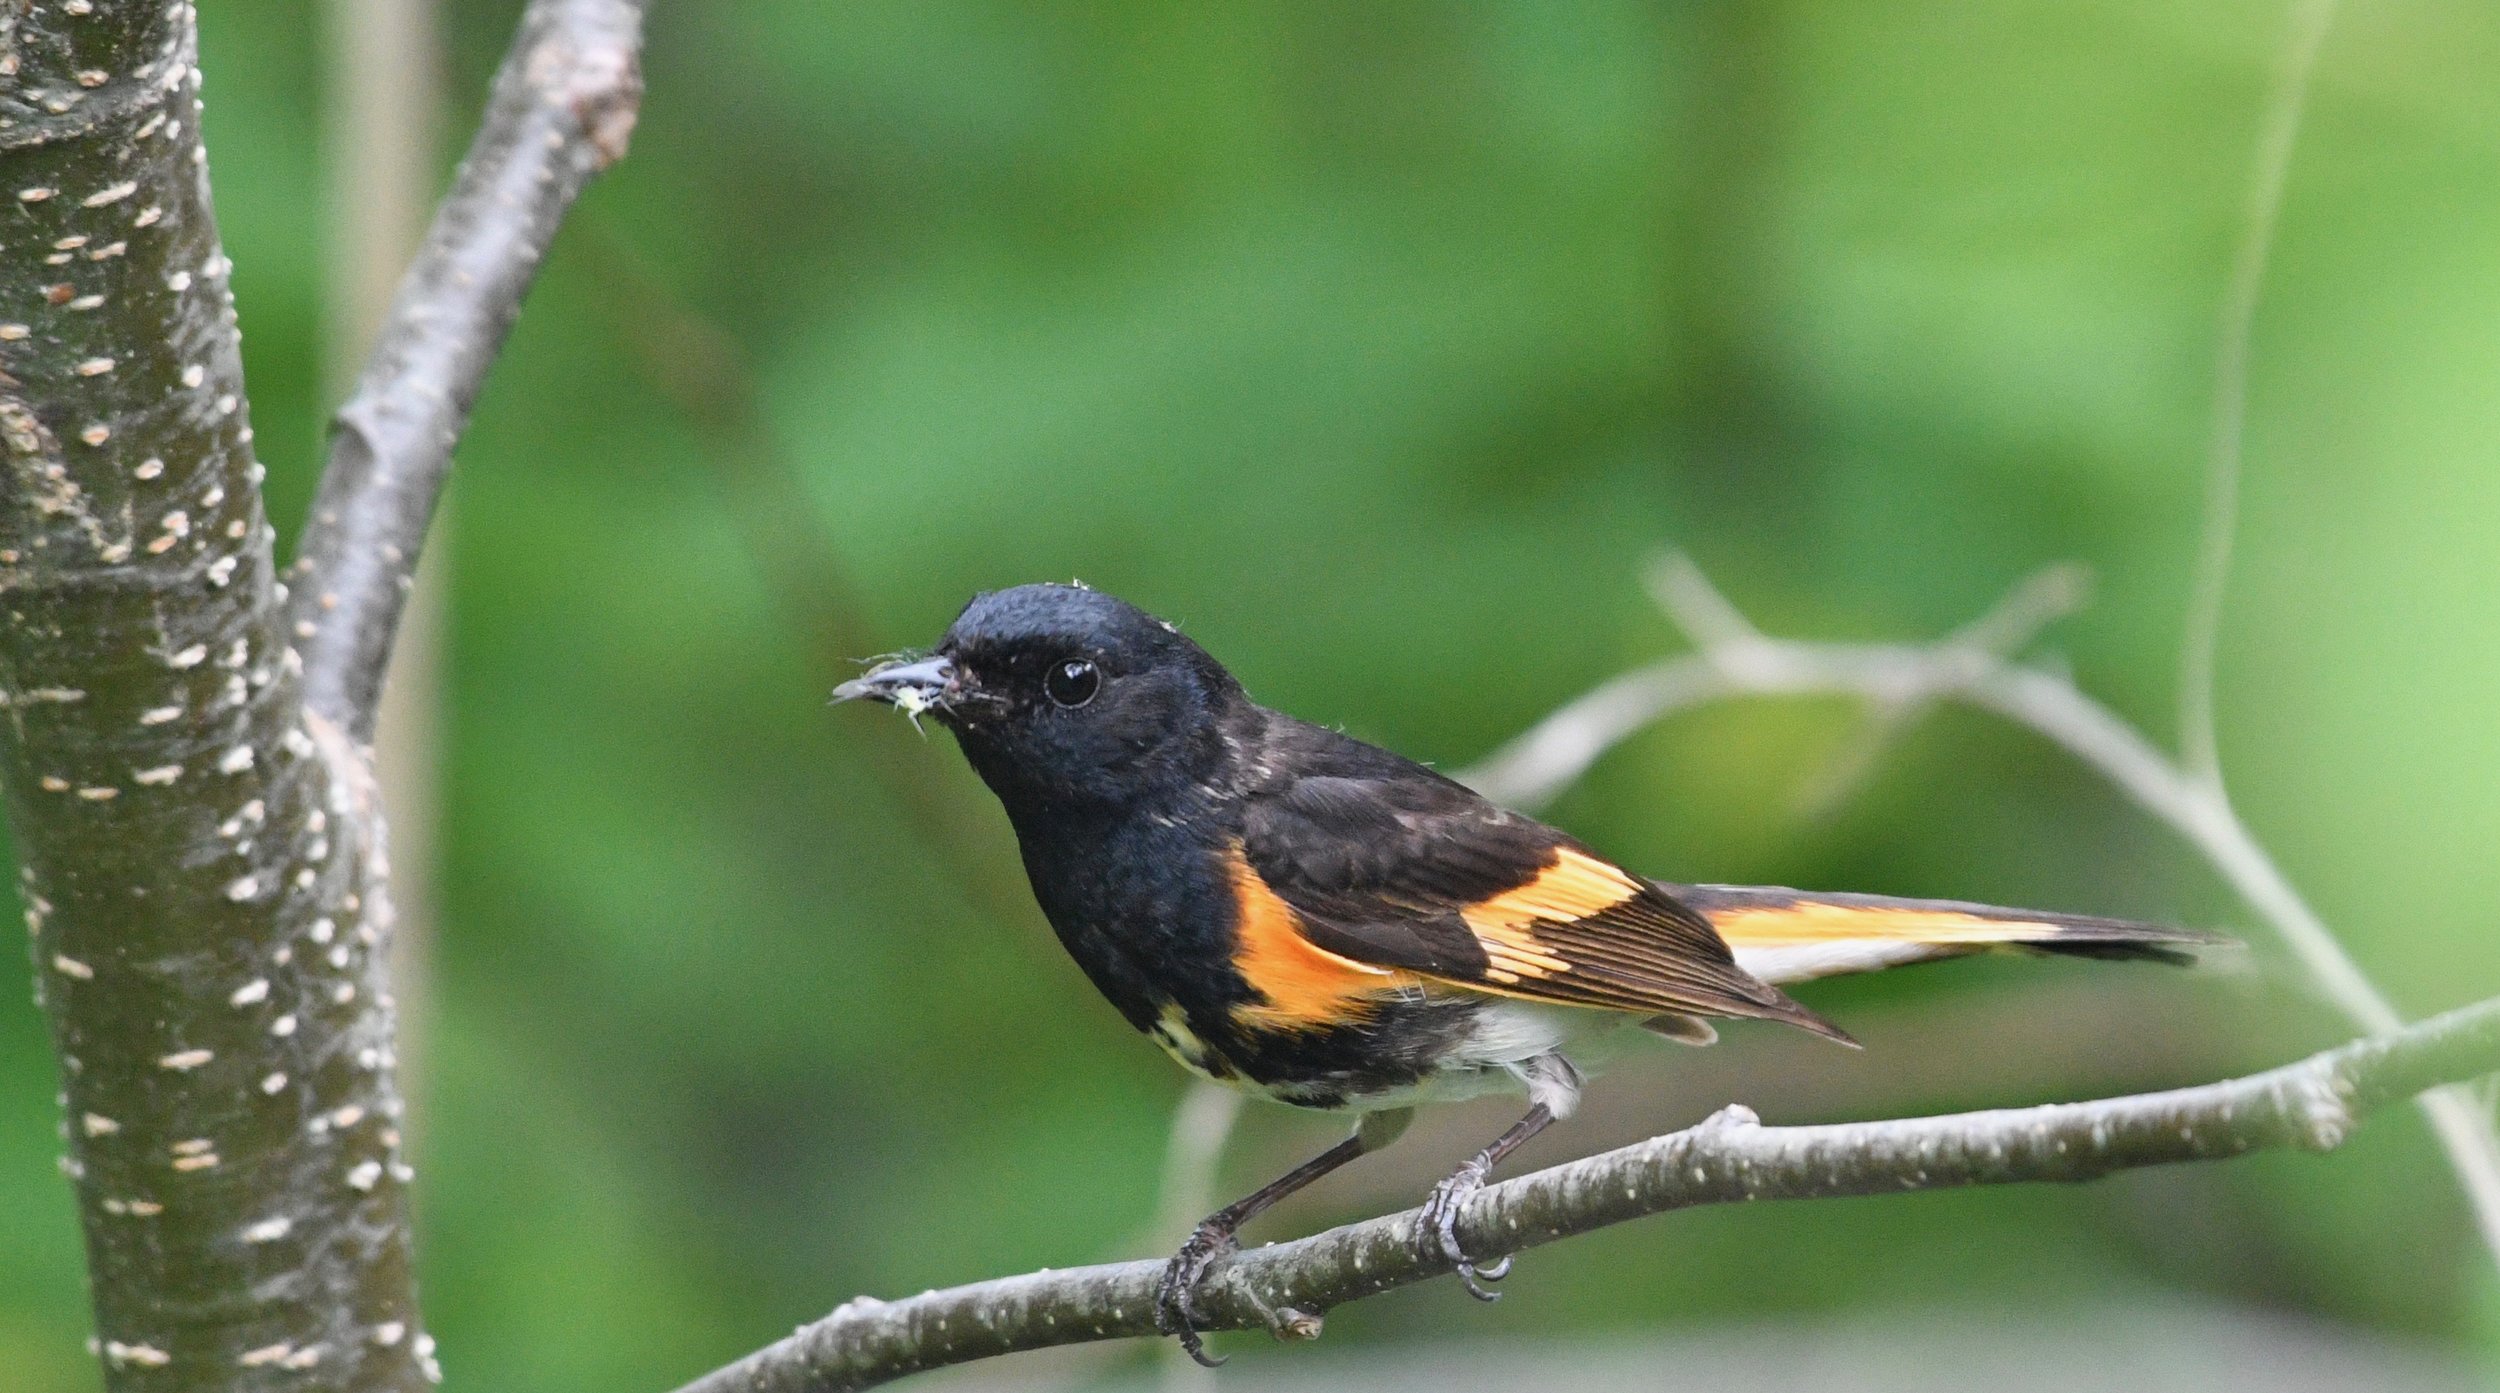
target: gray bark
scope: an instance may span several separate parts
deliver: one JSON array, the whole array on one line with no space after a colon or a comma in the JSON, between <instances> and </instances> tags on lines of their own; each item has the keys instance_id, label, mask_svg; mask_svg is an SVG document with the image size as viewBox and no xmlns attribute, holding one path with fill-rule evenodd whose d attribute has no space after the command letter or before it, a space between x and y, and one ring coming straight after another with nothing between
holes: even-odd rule
<instances>
[{"instance_id":1,"label":"gray bark","mask_svg":"<svg viewBox=\"0 0 2500 1393\"><path fill-rule=\"evenodd\" d=\"M1710 1204L1859 1195L2026 1181L2081 1181L2158 1163L2222 1159L2268 1148L2332 1149L2371 1111L2434 1086L2500 1070L2500 998L2257 1075L2165 1092L2043 1107L1828 1126L1764 1127L1749 1109L1731 1106L1698 1126L1489 1187L1465 1205L1459 1225L1466 1249L1483 1261L1642 1216ZM678 1393L844 1393L915 1372L1028 1349L1154 1334L1159 1261L1037 1272L885 1302L862 1296L780 1341L682 1387ZM1316 1337L1328 1308L1449 1272L1448 1262L1418 1247L1416 1210L1241 1254L1211 1279L1199 1302L1206 1329L1266 1328L1287 1339Z\"/></svg>"},{"instance_id":2,"label":"gray bark","mask_svg":"<svg viewBox=\"0 0 2500 1393\"><path fill-rule=\"evenodd\" d=\"M76 1189L109 1388L415 1390L438 1375L413 1294L386 953L391 930L382 824L363 748L398 609L394 586L351 585L292 595L276 574L200 129L194 12L153 0L0 0L0 374L0 759L43 1006L62 1067L67 1171ZM580 173L614 158L630 121L636 8L613 0L534 4L473 164L433 245L467 280L419 279L401 298L368 394L427 393L466 406ZM462 413L416 412L413 442L385 434L324 486L339 513L394 520L327 548L386 579L413 558ZM311 683L296 639L320 640L334 627L353 639L320 642L323 683ZM558 190L507 208L497 200L524 185Z\"/></svg>"},{"instance_id":3,"label":"gray bark","mask_svg":"<svg viewBox=\"0 0 2500 1393\"><path fill-rule=\"evenodd\" d=\"M253 457L234 313L200 139L195 33L188 9L150 4L20 6L7 38L11 85L0 101L0 167L15 216L0 265L0 419L8 460L0 511L0 678L10 722L0 755L42 997L62 1067L72 1175L89 1253L100 1350L110 1385L210 1389L300 1386L410 1390L423 1384L391 1056L391 1003L378 964L390 925L378 821L337 728L305 713Z\"/></svg>"},{"instance_id":4,"label":"gray bark","mask_svg":"<svg viewBox=\"0 0 2500 1393\"><path fill-rule=\"evenodd\" d=\"M471 408L566 211L591 178L623 155L639 109L641 0L541 0L531 6L498 76L482 128L399 291L356 390L337 413L329 463L289 575L295 586L290 623L304 645L307 702L365 744L372 736L383 675L426 532Z\"/></svg>"}]
</instances>

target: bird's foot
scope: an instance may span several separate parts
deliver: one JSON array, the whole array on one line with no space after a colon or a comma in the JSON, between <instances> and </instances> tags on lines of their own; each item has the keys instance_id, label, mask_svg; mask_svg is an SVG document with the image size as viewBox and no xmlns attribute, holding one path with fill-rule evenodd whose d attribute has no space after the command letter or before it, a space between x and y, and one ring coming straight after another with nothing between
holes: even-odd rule
<instances>
[{"instance_id":1,"label":"bird's foot","mask_svg":"<svg viewBox=\"0 0 2500 1393\"><path fill-rule=\"evenodd\" d=\"M1462 1248L1456 1233L1456 1220L1465 1202L1486 1185L1491 1167L1482 1156L1468 1162L1434 1188L1422 1207L1417 1243L1426 1261L1448 1261L1471 1296L1487 1302L1498 1300L1501 1293L1489 1289L1485 1284L1500 1281L1510 1270L1511 1260L1508 1256L1480 1269Z\"/></svg>"},{"instance_id":2,"label":"bird's foot","mask_svg":"<svg viewBox=\"0 0 2500 1393\"><path fill-rule=\"evenodd\" d=\"M1232 1225L1213 1218L1203 1221L1166 1265L1157 1289L1157 1329L1175 1338L1195 1363L1208 1368L1219 1367L1226 1360L1208 1355L1198 1331L1198 1315L1195 1305L1196 1289L1209 1273L1239 1248Z\"/></svg>"}]
</instances>

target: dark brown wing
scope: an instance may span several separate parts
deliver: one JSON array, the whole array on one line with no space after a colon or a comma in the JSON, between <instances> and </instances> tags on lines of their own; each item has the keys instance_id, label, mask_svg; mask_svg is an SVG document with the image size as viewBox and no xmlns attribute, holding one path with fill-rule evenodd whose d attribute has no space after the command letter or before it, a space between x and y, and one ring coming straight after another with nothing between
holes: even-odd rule
<instances>
[{"instance_id":1,"label":"dark brown wing","mask_svg":"<svg viewBox=\"0 0 2500 1393\"><path fill-rule=\"evenodd\" d=\"M1665 1012L1775 1019L1844 1041L1845 1034L1740 967L1708 921L1645 879L1627 872L1541 823L1504 810L1441 775L1341 735L1294 723L1270 767L1287 771L1251 797L1244 824L1243 863L1297 918L1301 934L1327 953L1488 993L1652 1015Z\"/></svg>"}]
</instances>

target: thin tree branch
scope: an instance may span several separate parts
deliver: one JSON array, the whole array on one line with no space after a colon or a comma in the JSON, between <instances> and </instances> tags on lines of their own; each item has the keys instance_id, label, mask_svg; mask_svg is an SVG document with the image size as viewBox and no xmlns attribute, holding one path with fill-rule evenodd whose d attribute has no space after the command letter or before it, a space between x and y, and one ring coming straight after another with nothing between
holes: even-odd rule
<instances>
[{"instance_id":1,"label":"thin tree branch","mask_svg":"<svg viewBox=\"0 0 2500 1393\"><path fill-rule=\"evenodd\" d=\"M334 724L304 712L253 452L228 271L213 216L199 118L196 28L189 6L117 0L113 4L10 6L0 27L0 186L8 254L0 259L0 615L0 684L7 722L0 750L42 1003L63 1074L67 1155L89 1259L99 1352L108 1388L180 1393L276 1388L415 1393L432 1368L412 1283L390 1000L380 958L391 922L370 779Z\"/></svg>"},{"instance_id":2,"label":"thin tree branch","mask_svg":"<svg viewBox=\"0 0 2500 1393\"><path fill-rule=\"evenodd\" d=\"M1667 714L1709 701L1744 697L1844 695L1868 699L1880 709L1946 699L1987 710L2045 736L2091 767L2183 837L2280 936L2324 995L2360 1029L2379 1034L2396 1028L2402 1019L2242 822L2221 786L2170 759L2137 730L2061 676L2011 661L1967 640L1973 629L1934 645L1826 643L1761 635L1687 560L1669 557L1653 590L1674 620L1703 645L1698 652L1635 669L1565 705L1460 777L1499 801L1532 808L1554 797L1614 745ZM2500 1256L2500 1145L2489 1111L2462 1090L2439 1090L2422 1102L2471 1202L2488 1248Z\"/></svg>"},{"instance_id":3,"label":"thin tree branch","mask_svg":"<svg viewBox=\"0 0 2500 1393\"><path fill-rule=\"evenodd\" d=\"M1945 638L1938 647L1954 654L1972 651L2002 659L2013 655L2029 645L2045 627L2083 607L2091 589L2088 569L2073 562L2047 566L2018 584L1990 610ZM1881 758L1929 709L1931 701L1872 702L1857 737L1803 789L1798 804L1804 816L1822 816L1836 809L1872 772ZM1691 566L1679 557L1670 557L1668 566Z\"/></svg>"},{"instance_id":4,"label":"thin tree branch","mask_svg":"<svg viewBox=\"0 0 2500 1393\"><path fill-rule=\"evenodd\" d=\"M322 0L320 18L327 35L322 103L330 112L323 144L330 232L324 289L322 400L341 400L351 391L404 272L419 251L440 183L438 155L442 134L440 0ZM441 667L445 566L421 569L394 643L377 716L372 763L390 839L391 896L398 913L388 971L400 1008L396 1044L409 1117L402 1131L421 1140L425 1097L439 814ZM439 523L427 544L444 548Z\"/></svg>"},{"instance_id":5,"label":"thin tree branch","mask_svg":"<svg viewBox=\"0 0 2500 1393\"><path fill-rule=\"evenodd\" d=\"M2179 736L2184 767L2196 778L2218 786L2222 781L2215 722L2215 689L2219 636L2236 538L2244 449L2249 369L2255 321L2312 72L2336 8L2336 0L2296 0L2260 127L2240 238L2219 318L2204 518L2182 641L2179 698Z\"/></svg>"},{"instance_id":6,"label":"thin tree branch","mask_svg":"<svg viewBox=\"0 0 2500 1393\"><path fill-rule=\"evenodd\" d=\"M357 390L337 412L331 456L298 550L290 622L304 654L306 702L361 744L370 740L385 668L420 548L470 410L563 216L591 177L622 157L638 111L641 0L533 0L498 77L478 135L394 301Z\"/></svg>"},{"instance_id":7,"label":"thin tree branch","mask_svg":"<svg viewBox=\"0 0 2500 1393\"><path fill-rule=\"evenodd\" d=\"M1729 1107L1698 1126L1498 1184L1468 1203L1459 1222L1469 1250L1488 1255L1522 1250L1649 1214L1713 1204L1862 1195L2016 1182L2089 1180L2127 1169L2283 1148L2331 1150L2368 1114L2394 1099L2500 1069L2500 998L2260 1074L2176 1090L2078 1103L1901 1120L1805 1127L1764 1127L1748 1108ZM678 1393L843 1393L919 1371L1039 1347L1154 1334L1154 1292L1163 1264L1151 1260L1005 1278L887 1303L860 1297L773 1345L684 1386ZM1266 1328L1293 1339L1317 1335L1321 1311L1446 1273L1447 1263L1420 1254L1413 1210L1240 1254L1200 1298L1210 1328Z\"/></svg>"}]
</instances>

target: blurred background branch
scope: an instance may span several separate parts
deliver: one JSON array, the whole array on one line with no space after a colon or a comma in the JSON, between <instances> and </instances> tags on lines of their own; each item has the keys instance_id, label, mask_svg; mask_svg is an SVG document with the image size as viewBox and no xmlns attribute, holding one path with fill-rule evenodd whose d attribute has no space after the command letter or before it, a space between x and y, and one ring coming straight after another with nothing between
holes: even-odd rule
<instances>
[{"instance_id":1,"label":"blurred background branch","mask_svg":"<svg viewBox=\"0 0 2500 1393\"><path fill-rule=\"evenodd\" d=\"M2392 1031L2402 1017L2265 851L2231 806L2217 751L2213 695L2223 606L2238 523L2252 335L2309 85L2336 7L2333 0L2294 3L2256 140L2244 218L2218 322L2206 506L2179 667L2180 756L2173 761L2107 709L2055 675L2005 664L2042 626L2081 604L2083 575L2073 568L2042 572L1966 629L1922 650L1805 645L1769 640L1740 615L1686 558L1671 555L1653 574L1652 595L1700 648L1697 662L1664 664L1601 686L1490 757L1468 780L1496 799L1542 804L1579 776L1598 755L1649 722L1704 700L1754 695L1851 692L1868 700L1868 734L1834 765L1811 803L1828 807L1900 727L1940 695L1971 701L2045 734L2096 769L2188 839L2288 945L2309 979L2358 1029ZM2462 1088L2427 1095L2422 1102L2472 1205L2487 1248L2500 1260L2500 1139L2490 1107Z\"/></svg>"},{"instance_id":2,"label":"blurred background branch","mask_svg":"<svg viewBox=\"0 0 2500 1393\"><path fill-rule=\"evenodd\" d=\"M686 300L636 252L620 228L593 219L586 224L585 252L617 293L601 297L599 307L642 382L702 437L722 505L737 527L755 573L797 640L819 687L826 690L857 673L865 662L903 648L905 642L871 615L832 537L812 506L804 480L766 421L748 353L731 333ZM978 912L1005 923L1037 920L1006 844L983 833L983 810L965 785L930 780L922 751L892 740L847 738L839 746L846 760L869 780L948 872L944 883Z\"/></svg>"},{"instance_id":3,"label":"blurred background branch","mask_svg":"<svg viewBox=\"0 0 2500 1393\"><path fill-rule=\"evenodd\" d=\"M2242 228L2219 313L2205 511L2183 634L2179 682L2179 760L2166 772L2180 781L2173 824L2201 846L2219 870L2284 939L2312 982L2359 1028L2379 1033L2395 1028L2403 1016L2266 853L2231 805L2219 750L2214 702L2222 620L2239 526L2254 328L2311 81L2337 6L2336 0L2297 0L2288 13L2286 31L2256 140ZM2434 1090L2421 1101L2470 1201L2486 1249L2500 1261L2500 1131L2489 1099L2463 1088Z\"/></svg>"},{"instance_id":4,"label":"blurred background branch","mask_svg":"<svg viewBox=\"0 0 2500 1393\"><path fill-rule=\"evenodd\" d=\"M1695 1127L1500 1183L1467 1203L1459 1225L1470 1250L1483 1255L1524 1250L1646 1215L1706 1205L1885 1194L1959 1186L2096 1179L2124 1169L2175 1162L2224 1159L2271 1148L2336 1149L2383 1103L2500 1070L2500 998L2256 1075L2159 1093L1991 1112L1808 1127L1765 1127L1750 1109L1732 1105ZM1153 1295L1163 1264L1148 1261L1005 1278L889 1302L861 1296L780 1342L680 1388L677 1393L847 1393L919 1371L1035 1348L1156 1334ZM1449 1271L1415 1243L1419 1211L1412 1210L1245 1252L1214 1273L1200 1299L1207 1329L1269 1329L1283 1339L1316 1338L1324 1311Z\"/></svg>"},{"instance_id":5,"label":"blurred background branch","mask_svg":"<svg viewBox=\"0 0 2500 1393\"><path fill-rule=\"evenodd\" d=\"M1155 1224L1133 1248L1177 1247L1204 1217L1224 1202L1216 1193L1216 1179L1225 1147L1247 1098L1242 1092L1207 1080L1193 1078L1175 1110L1162 1173ZM1186 1393L1215 1387L1216 1373L1175 1342L1163 1352L1162 1387L1169 1393Z\"/></svg>"},{"instance_id":6,"label":"blurred background branch","mask_svg":"<svg viewBox=\"0 0 2500 1393\"><path fill-rule=\"evenodd\" d=\"M1492 798L1526 808L1539 807L1580 776L1599 756L1655 721L1710 700L1847 694L1868 701L1878 713L1913 711L1940 699L1970 704L2032 730L2063 747L2187 840L2284 941L2310 982L2361 1029L2384 1033L2401 1023L2389 1005L2236 814L2221 786L2164 755L2145 737L2062 675L2013 661L2007 655L2050 619L2073 608L2081 591L2074 572L2054 569L2026 582L1985 618L1932 645L1834 643L1772 638L1755 627L1681 554L1670 554L1652 571L1651 590L1661 607L1697 644L1696 652L1629 672L1578 697L1459 776ZM2500 1257L2500 1153L2490 1110L2469 1089L2449 1088L2427 1093L2422 1102L2496 1254Z\"/></svg>"},{"instance_id":7,"label":"blurred background branch","mask_svg":"<svg viewBox=\"0 0 2500 1393\"><path fill-rule=\"evenodd\" d=\"M2259 125L2241 230L2218 314L2204 517L2182 638L2179 683L2178 733L2182 767L2198 780L2223 786L2215 713L2215 691L2222 620L2238 526L2244 462L2250 365L2256 320L2312 76L2337 7L2336 0L2295 0L2288 13L2285 38ZM2483 1207L2487 1236L2500 1250L2500 1210Z\"/></svg>"}]
</instances>

